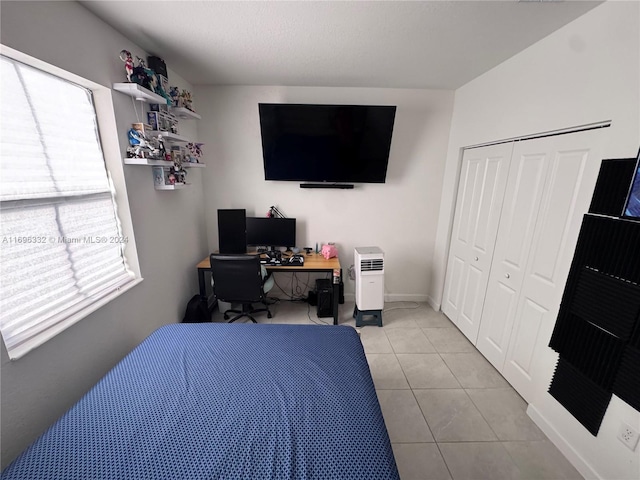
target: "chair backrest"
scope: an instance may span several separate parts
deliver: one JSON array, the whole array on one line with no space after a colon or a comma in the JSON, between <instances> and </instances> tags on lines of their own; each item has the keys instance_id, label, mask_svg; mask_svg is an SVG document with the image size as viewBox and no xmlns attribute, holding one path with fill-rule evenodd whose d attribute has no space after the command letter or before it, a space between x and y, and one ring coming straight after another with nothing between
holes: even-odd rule
<instances>
[{"instance_id":1,"label":"chair backrest","mask_svg":"<svg viewBox=\"0 0 640 480\"><path fill-rule=\"evenodd\" d=\"M264 297L260 261L259 256L253 255L211 254L210 258L212 274L214 283L214 294L218 300L231 303L248 303L261 301Z\"/></svg>"}]
</instances>

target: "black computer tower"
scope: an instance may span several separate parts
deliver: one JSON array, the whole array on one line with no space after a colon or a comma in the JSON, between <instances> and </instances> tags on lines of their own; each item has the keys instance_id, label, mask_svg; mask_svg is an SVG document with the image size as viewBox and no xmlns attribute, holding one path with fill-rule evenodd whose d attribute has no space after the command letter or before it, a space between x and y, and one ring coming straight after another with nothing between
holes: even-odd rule
<instances>
[{"instance_id":1,"label":"black computer tower","mask_svg":"<svg viewBox=\"0 0 640 480\"><path fill-rule=\"evenodd\" d=\"M333 292L333 287L330 279L316 279L317 305L317 316L320 318L329 317L333 316L332 300Z\"/></svg>"},{"instance_id":2,"label":"black computer tower","mask_svg":"<svg viewBox=\"0 0 640 480\"><path fill-rule=\"evenodd\" d=\"M223 254L241 254L246 253L246 213L245 209L218 209L218 225L219 247L219 252Z\"/></svg>"}]
</instances>

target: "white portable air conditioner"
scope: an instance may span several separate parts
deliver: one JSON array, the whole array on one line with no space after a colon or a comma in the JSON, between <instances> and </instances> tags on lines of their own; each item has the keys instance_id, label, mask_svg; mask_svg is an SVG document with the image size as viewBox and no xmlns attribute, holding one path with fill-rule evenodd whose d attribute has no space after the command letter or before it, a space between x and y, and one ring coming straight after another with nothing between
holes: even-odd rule
<instances>
[{"instance_id":1,"label":"white portable air conditioner","mask_svg":"<svg viewBox=\"0 0 640 480\"><path fill-rule=\"evenodd\" d=\"M358 309L362 311L369 310L382 310L384 307L384 252L378 247L356 247L354 253L355 261L356 305Z\"/></svg>"}]
</instances>

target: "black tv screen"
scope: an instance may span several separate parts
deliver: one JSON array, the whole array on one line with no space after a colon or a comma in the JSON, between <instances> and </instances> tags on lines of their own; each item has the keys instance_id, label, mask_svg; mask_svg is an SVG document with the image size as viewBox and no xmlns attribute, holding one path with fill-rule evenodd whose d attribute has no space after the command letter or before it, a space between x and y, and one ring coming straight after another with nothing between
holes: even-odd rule
<instances>
[{"instance_id":1,"label":"black tv screen","mask_svg":"<svg viewBox=\"0 0 640 480\"><path fill-rule=\"evenodd\" d=\"M265 180L276 180L322 182L385 183L396 108L391 106L278 104L260 103L259 108Z\"/></svg>"},{"instance_id":2,"label":"black tv screen","mask_svg":"<svg viewBox=\"0 0 640 480\"><path fill-rule=\"evenodd\" d=\"M640 220L640 152L639 150L635 173L631 185L629 193L623 214L623 217L636 219Z\"/></svg>"}]
</instances>

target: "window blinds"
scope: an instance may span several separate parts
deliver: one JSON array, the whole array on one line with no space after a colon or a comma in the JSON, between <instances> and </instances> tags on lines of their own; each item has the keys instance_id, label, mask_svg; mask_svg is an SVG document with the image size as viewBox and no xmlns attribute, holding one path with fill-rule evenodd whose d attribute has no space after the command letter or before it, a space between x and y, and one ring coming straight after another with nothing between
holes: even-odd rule
<instances>
[{"instance_id":1,"label":"window blinds","mask_svg":"<svg viewBox=\"0 0 640 480\"><path fill-rule=\"evenodd\" d=\"M99 140L97 120L90 91L60 78L1 56L0 167L0 329L10 357L17 358L52 336L50 330L63 321L133 280L134 276L127 266L124 254L126 239L122 237L115 206L114 193L109 180Z\"/></svg>"}]
</instances>

